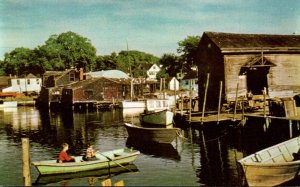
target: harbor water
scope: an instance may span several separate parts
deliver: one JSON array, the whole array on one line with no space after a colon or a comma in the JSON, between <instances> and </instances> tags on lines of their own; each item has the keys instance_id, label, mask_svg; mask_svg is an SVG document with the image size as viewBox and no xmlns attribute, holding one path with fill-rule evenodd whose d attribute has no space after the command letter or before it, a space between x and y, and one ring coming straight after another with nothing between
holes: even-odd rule
<instances>
[{"instance_id":1,"label":"harbor water","mask_svg":"<svg viewBox=\"0 0 300 187\"><path fill-rule=\"evenodd\" d=\"M40 110L34 107L20 107L16 108L0 109L0 148L1 152L0 171L0 185L17 186L23 185L22 162L22 152L21 137L27 137L30 141L30 160L34 161L56 159L60 151L62 142L67 142L70 146L69 155L82 155L87 143L92 143L97 150L106 151L125 147L138 149L141 153L134 162L134 166L125 166L122 172L115 173L99 171L87 176L68 177L58 176L48 180L41 178L35 168L31 165L31 180L33 185L78 186L96 185L100 186L102 181L109 178L114 182L123 180L126 186L240 186L246 184L238 164L237 160L254 152L290 138L289 127L285 121L272 121L268 127L264 126L264 121L260 119L250 119L243 125L237 122L214 124L207 124L202 128L196 125L192 128L183 128L179 136L170 144L147 144L137 141L127 141L128 134L123 122L130 122L137 119L133 110L123 110L119 109L106 111L87 111L77 112L65 110ZM299 135L297 125L294 125L293 137ZM296 180L284 185L300 185Z\"/></svg>"}]
</instances>

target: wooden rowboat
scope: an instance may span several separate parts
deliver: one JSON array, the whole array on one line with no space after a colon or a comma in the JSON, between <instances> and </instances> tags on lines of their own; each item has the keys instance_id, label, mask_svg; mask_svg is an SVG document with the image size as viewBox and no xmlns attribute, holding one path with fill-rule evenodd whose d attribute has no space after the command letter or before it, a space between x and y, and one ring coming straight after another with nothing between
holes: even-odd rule
<instances>
[{"instance_id":1,"label":"wooden rowboat","mask_svg":"<svg viewBox=\"0 0 300 187\"><path fill-rule=\"evenodd\" d=\"M129 138L134 139L141 141L147 142L166 143L171 143L175 138L180 129L178 128L150 128L140 127L129 123L125 123L125 126L127 130L129 137Z\"/></svg>"},{"instance_id":2,"label":"wooden rowboat","mask_svg":"<svg viewBox=\"0 0 300 187\"><path fill-rule=\"evenodd\" d=\"M291 180L299 175L300 167L300 160L294 161L293 153L297 153L300 147L300 137L297 137L262 150L248 156L238 161L238 162L242 167L246 180L249 186L273 186L281 184Z\"/></svg>"},{"instance_id":3,"label":"wooden rowboat","mask_svg":"<svg viewBox=\"0 0 300 187\"><path fill-rule=\"evenodd\" d=\"M172 124L173 122L174 113L168 110L163 110L161 111L157 111L141 114L140 115L140 120L143 125L148 125L146 124L152 125L163 126L165 127Z\"/></svg>"},{"instance_id":4,"label":"wooden rowboat","mask_svg":"<svg viewBox=\"0 0 300 187\"><path fill-rule=\"evenodd\" d=\"M32 162L32 163L37 169L41 175L60 174L68 173L72 173L84 171L95 170L105 168L109 168L113 167L122 166L125 164L129 164L133 162L137 157L140 153L139 151L126 148L122 149L120 149L99 153L97 153L96 156L99 160L91 161L82 161L82 156L79 156L75 157L75 162L60 163L56 163L56 160L49 160L36 162Z\"/></svg>"}]
</instances>

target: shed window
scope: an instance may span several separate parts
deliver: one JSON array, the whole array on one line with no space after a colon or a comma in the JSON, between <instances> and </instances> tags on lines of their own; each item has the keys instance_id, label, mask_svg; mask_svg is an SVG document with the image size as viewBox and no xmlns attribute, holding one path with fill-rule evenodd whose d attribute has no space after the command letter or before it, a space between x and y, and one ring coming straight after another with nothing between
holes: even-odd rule
<instances>
[{"instance_id":1,"label":"shed window","mask_svg":"<svg viewBox=\"0 0 300 187\"><path fill-rule=\"evenodd\" d=\"M70 75L70 81L72 81L70 82L75 81L75 73L70 73L69 77Z\"/></svg>"},{"instance_id":2,"label":"shed window","mask_svg":"<svg viewBox=\"0 0 300 187\"><path fill-rule=\"evenodd\" d=\"M18 79L17 81L17 85L20 85L20 80Z\"/></svg>"},{"instance_id":3,"label":"shed window","mask_svg":"<svg viewBox=\"0 0 300 187\"><path fill-rule=\"evenodd\" d=\"M30 82L30 79L27 79L27 83L29 86Z\"/></svg>"}]
</instances>

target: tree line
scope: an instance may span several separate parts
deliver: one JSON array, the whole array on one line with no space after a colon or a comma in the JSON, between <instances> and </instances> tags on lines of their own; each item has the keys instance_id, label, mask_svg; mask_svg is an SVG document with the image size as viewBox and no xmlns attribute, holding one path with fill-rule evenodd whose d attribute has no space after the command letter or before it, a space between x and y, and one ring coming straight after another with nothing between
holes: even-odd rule
<instances>
[{"instance_id":1,"label":"tree line","mask_svg":"<svg viewBox=\"0 0 300 187\"><path fill-rule=\"evenodd\" d=\"M146 77L145 67L148 67L155 63L162 66L161 71L157 77L163 77L176 76L176 73L181 72L189 72L195 64L195 57L199 41L200 41L200 36L189 36L183 40L178 42L177 54L165 54L160 58L144 52L133 50L123 50L118 53L114 52L109 55L99 56L96 55L96 49L88 38L82 36L76 33L70 31L64 33L52 35L45 41L44 45L32 49L21 47L16 48L9 52L4 54L4 60L0 60L0 75L26 75L30 73L40 76L47 71L60 71L71 68L83 68L85 72L94 71L117 69L129 74L134 77Z\"/></svg>"}]
</instances>

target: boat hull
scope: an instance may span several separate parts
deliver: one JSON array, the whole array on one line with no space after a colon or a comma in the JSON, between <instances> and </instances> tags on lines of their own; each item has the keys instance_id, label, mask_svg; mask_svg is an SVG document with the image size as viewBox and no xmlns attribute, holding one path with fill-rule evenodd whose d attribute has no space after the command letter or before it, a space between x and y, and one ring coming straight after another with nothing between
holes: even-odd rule
<instances>
[{"instance_id":1,"label":"boat hull","mask_svg":"<svg viewBox=\"0 0 300 187\"><path fill-rule=\"evenodd\" d=\"M43 185L51 183L55 183L66 180L70 180L78 178L94 177L101 178L106 178L110 176L114 176L123 173L130 172L134 172L138 171L138 168L133 164L129 164L124 167L120 167L106 168L88 171L79 172L73 173L60 174L46 175L39 175L34 184L35 185Z\"/></svg>"},{"instance_id":2,"label":"boat hull","mask_svg":"<svg viewBox=\"0 0 300 187\"><path fill-rule=\"evenodd\" d=\"M97 159L99 160L91 161L82 161L82 156L78 156L74 158L76 162L60 163L56 163L56 160L52 160L36 162L32 162L32 163L37 169L41 175L59 174L66 173L72 173L85 171L101 169L106 168L115 167L126 164L132 163L137 157L140 153L139 151L127 149L123 149L119 149L117 150L104 152L100 154L96 154Z\"/></svg>"},{"instance_id":3,"label":"boat hull","mask_svg":"<svg viewBox=\"0 0 300 187\"><path fill-rule=\"evenodd\" d=\"M148 124L159 125L163 126L167 126L173 123L173 121L174 113L168 110L164 110L162 111L154 112L143 114L140 115L140 119L141 123Z\"/></svg>"},{"instance_id":4,"label":"boat hull","mask_svg":"<svg viewBox=\"0 0 300 187\"><path fill-rule=\"evenodd\" d=\"M250 155L238 161L242 168L246 179L249 186L276 186L291 180L299 174L300 168L300 161L293 161L293 157L292 154L297 152L300 147L299 145L300 141L299 137L297 137L265 149Z\"/></svg>"},{"instance_id":5,"label":"boat hull","mask_svg":"<svg viewBox=\"0 0 300 187\"><path fill-rule=\"evenodd\" d=\"M17 107L18 103L17 101L0 101L0 108L13 108Z\"/></svg>"},{"instance_id":6,"label":"boat hull","mask_svg":"<svg viewBox=\"0 0 300 187\"><path fill-rule=\"evenodd\" d=\"M141 141L149 142L162 143L171 143L175 138L176 137L179 130L179 128L148 128L140 127L127 123L125 123L125 126L127 130L129 138Z\"/></svg>"}]
</instances>

